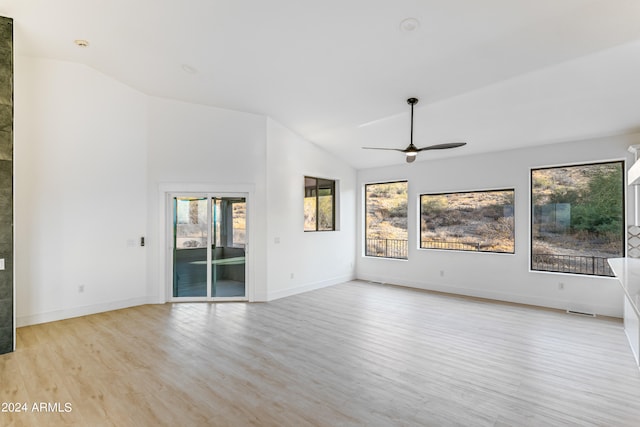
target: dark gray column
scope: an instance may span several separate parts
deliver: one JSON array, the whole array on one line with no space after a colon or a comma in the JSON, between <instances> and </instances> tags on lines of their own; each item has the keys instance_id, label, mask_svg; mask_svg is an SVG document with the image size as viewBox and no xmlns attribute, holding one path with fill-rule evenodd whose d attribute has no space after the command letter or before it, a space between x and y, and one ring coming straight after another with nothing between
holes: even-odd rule
<instances>
[{"instance_id":1,"label":"dark gray column","mask_svg":"<svg viewBox=\"0 0 640 427\"><path fill-rule=\"evenodd\" d=\"M14 305L13 278L13 19L0 17L0 259L4 259L5 269L0 271L0 354L13 351L14 345L14 318L13 309Z\"/></svg>"}]
</instances>

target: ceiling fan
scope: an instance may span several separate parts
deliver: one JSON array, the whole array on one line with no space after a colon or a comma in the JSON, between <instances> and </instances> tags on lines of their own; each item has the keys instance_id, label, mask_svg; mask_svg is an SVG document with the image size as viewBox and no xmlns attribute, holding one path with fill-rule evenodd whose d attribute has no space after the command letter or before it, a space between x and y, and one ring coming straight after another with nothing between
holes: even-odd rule
<instances>
[{"instance_id":1,"label":"ceiling fan","mask_svg":"<svg viewBox=\"0 0 640 427\"><path fill-rule=\"evenodd\" d=\"M399 151L406 154L406 162L409 163L414 162L419 152L429 150L437 150L454 148L466 145L466 142L461 142L438 144L420 148L416 147L413 143L413 115L414 105L418 103L418 98L408 98L407 103L411 105L411 134L409 146L404 149L371 147L361 147L365 149L386 150Z\"/></svg>"}]
</instances>

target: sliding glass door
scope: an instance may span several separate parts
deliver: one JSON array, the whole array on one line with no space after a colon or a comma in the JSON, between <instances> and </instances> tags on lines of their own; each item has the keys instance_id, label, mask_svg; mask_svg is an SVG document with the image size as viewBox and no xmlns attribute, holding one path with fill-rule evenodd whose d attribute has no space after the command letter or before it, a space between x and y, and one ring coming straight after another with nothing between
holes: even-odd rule
<instances>
[{"instance_id":1,"label":"sliding glass door","mask_svg":"<svg viewBox=\"0 0 640 427\"><path fill-rule=\"evenodd\" d=\"M209 237L208 198L196 197L173 197L173 297L208 297L208 281L207 268Z\"/></svg>"},{"instance_id":2,"label":"sliding glass door","mask_svg":"<svg viewBox=\"0 0 640 427\"><path fill-rule=\"evenodd\" d=\"M213 219L211 223L212 241L212 253L210 265L211 271L212 297L245 297L245 279L246 261L245 251L246 245L246 198L238 198L220 197L211 199L211 214Z\"/></svg>"},{"instance_id":3,"label":"sliding glass door","mask_svg":"<svg viewBox=\"0 0 640 427\"><path fill-rule=\"evenodd\" d=\"M172 226L172 300L246 300L246 289L247 205L245 196L207 195L171 195L173 217Z\"/></svg>"}]
</instances>

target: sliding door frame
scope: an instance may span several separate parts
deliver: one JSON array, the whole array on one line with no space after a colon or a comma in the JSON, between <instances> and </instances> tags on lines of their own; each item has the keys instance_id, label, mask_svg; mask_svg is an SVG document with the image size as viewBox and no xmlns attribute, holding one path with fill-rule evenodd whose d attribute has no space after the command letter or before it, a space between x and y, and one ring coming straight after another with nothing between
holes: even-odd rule
<instances>
[{"instance_id":1,"label":"sliding door frame","mask_svg":"<svg viewBox=\"0 0 640 427\"><path fill-rule=\"evenodd\" d=\"M158 268L159 300L163 302L196 301L254 301L254 279L251 244L254 235L252 227L254 215L252 204L254 197L254 187L250 185L185 184L180 182L175 184L161 184L159 193L158 228L159 228L157 249L159 263ZM246 222L245 269L245 297L231 298L220 297L216 298L198 297L191 298L179 297L173 297L173 200L174 196L203 197L245 197L247 211Z\"/></svg>"}]
</instances>

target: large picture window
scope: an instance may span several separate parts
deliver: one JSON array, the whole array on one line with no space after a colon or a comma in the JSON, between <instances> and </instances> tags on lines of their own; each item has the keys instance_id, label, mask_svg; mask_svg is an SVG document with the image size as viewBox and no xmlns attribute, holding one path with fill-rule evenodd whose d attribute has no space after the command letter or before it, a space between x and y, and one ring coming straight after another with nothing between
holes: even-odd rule
<instances>
[{"instance_id":1,"label":"large picture window","mask_svg":"<svg viewBox=\"0 0 640 427\"><path fill-rule=\"evenodd\" d=\"M613 276L607 262L607 257L624 257L624 162L613 162L531 169L531 180L532 221L531 228L531 270L606 276Z\"/></svg>"},{"instance_id":2,"label":"large picture window","mask_svg":"<svg viewBox=\"0 0 640 427\"><path fill-rule=\"evenodd\" d=\"M404 259L408 258L407 206L408 198L406 181L394 182L371 184L365 184L365 256Z\"/></svg>"},{"instance_id":3,"label":"large picture window","mask_svg":"<svg viewBox=\"0 0 640 427\"><path fill-rule=\"evenodd\" d=\"M325 179L310 177L305 177L304 182L305 186L304 191L304 231L328 231L335 230L335 180Z\"/></svg>"},{"instance_id":4,"label":"large picture window","mask_svg":"<svg viewBox=\"0 0 640 427\"><path fill-rule=\"evenodd\" d=\"M485 252L514 253L514 189L495 190L430 194L420 195L421 217L421 248Z\"/></svg>"}]
</instances>

